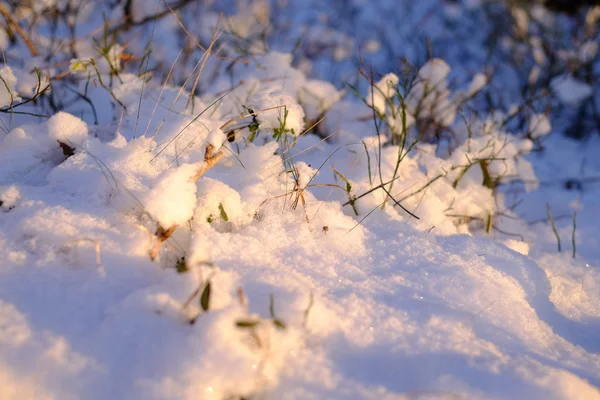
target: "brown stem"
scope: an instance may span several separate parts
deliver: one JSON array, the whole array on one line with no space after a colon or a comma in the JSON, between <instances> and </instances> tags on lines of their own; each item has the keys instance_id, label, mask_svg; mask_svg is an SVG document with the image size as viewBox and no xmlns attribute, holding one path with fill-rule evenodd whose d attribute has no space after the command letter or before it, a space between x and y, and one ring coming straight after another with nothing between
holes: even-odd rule
<instances>
[{"instance_id":1,"label":"brown stem","mask_svg":"<svg viewBox=\"0 0 600 400\"><path fill-rule=\"evenodd\" d=\"M174 225L167 229L166 230L159 225L155 234L157 239L149 253L151 259L153 260L157 257L161 247L163 243L171 237L178 225Z\"/></svg>"},{"instance_id":2,"label":"brown stem","mask_svg":"<svg viewBox=\"0 0 600 400\"><path fill-rule=\"evenodd\" d=\"M221 151L213 155L214 150L214 146L209 144L206 149L205 158L205 163L197 172L191 179L195 182L201 177L221 159L225 154Z\"/></svg>"},{"instance_id":3,"label":"brown stem","mask_svg":"<svg viewBox=\"0 0 600 400\"><path fill-rule=\"evenodd\" d=\"M23 40L27 46L32 56L38 56L38 52L33 43L27 36L18 23L10 13L4 6L1 2L0 5L0 13L5 17L8 22Z\"/></svg>"}]
</instances>

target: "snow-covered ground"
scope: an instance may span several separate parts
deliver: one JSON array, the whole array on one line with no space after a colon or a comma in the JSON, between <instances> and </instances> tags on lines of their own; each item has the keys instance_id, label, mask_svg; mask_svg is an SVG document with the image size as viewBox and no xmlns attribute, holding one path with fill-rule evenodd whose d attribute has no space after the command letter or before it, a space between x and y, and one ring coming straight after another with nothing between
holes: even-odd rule
<instances>
[{"instance_id":1,"label":"snow-covered ground","mask_svg":"<svg viewBox=\"0 0 600 400\"><path fill-rule=\"evenodd\" d=\"M407 84L401 67L388 65L399 49L379 49L373 38L393 35L392 24L373 36L368 31L395 2L381 0L376 8L357 0L331 25L336 7L293 0L279 17L269 13L269 2L250 2L226 19L222 52L190 65L173 63L182 56L173 32L180 32L194 4L131 34L131 41L104 45L98 56L89 38L99 19L84 1L78 38L63 61L22 55L30 51L19 34L14 41L0 35L5 57L0 98L0 399L85 399L600 399L600 138L595 134L578 141L563 136L564 118L598 90L568 73L553 81L555 98L542 106L560 111L561 119L533 100L501 109L484 109L482 92L505 89L510 98L516 86L499 64L499 79L486 70L482 34L473 35L471 45L460 43L466 32L455 21L478 22L481 2L421 2L398 30L398 44L411 35L409 27L420 24L419 34L448 42L473 58L439 54L417 63ZM188 27L200 38L212 37L222 3L201 14L204 25ZM132 1L134 24L164 8L161 2ZM40 12L65 5L50 0L14 13L24 25ZM156 79L148 80L140 37L155 45ZM59 54L44 24L31 38L38 51ZM355 40L370 48L380 75L357 63ZM246 37L246 59L227 64L235 47ZM127 67L127 50L141 58L139 71ZM263 25L273 28L271 41L258 41ZM405 51L416 65L422 43ZM306 43L287 50L298 35L307 35ZM198 70L202 72L195 95L189 95ZM340 87L354 67L356 82ZM352 37L352 19L363 25ZM192 77L179 85L175 75ZM116 6L112 21L122 18Z\"/></svg>"}]
</instances>

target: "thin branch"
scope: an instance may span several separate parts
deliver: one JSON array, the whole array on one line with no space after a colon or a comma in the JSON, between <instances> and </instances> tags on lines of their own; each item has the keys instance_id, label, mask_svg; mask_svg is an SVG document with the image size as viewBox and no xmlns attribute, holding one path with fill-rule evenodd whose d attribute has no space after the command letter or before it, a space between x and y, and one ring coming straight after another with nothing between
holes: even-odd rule
<instances>
[{"instance_id":1,"label":"thin branch","mask_svg":"<svg viewBox=\"0 0 600 400\"><path fill-rule=\"evenodd\" d=\"M0 13L5 17L8 22L15 30L25 43L29 50L31 55L35 57L39 55L38 51L31 40L27 36L18 23L11 14L5 7L1 2L0 5Z\"/></svg>"}]
</instances>

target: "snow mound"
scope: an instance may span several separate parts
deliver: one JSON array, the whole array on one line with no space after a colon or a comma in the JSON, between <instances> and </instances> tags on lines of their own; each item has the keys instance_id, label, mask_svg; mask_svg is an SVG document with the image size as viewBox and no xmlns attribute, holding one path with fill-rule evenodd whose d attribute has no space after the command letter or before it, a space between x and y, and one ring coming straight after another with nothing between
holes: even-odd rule
<instances>
[{"instance_id":1,"label":"snow mound","mask_svg":"<svg viewBox=\"0 0 600 400\"><path fill-rule=\"evenodd\" d=\"M194 208L196 203L196 183L192 179L194 175L200 167L193 164L187 164L166 172L159 178L154 186L148 193L145 203L145 209L163 228L167 229L174 225L180 225L184 224L192 217Z\"/></svg>"},{"instance_id":2,"label":"snow mound","mask_svg":"<svg viewBox=\"0 0 600 400\"><path fill-rule=\"evenodd\" d=\"M50 118L47 123L48 125L48 133L51 138L66 143L76 144L80 144L84 141L88 134L88 128L86 123L80 119L70 114L63 112L59 112Z\"/></svg>"},{"instance_id":3,"label":"snow mound","mask_svg":"<svg viewBox=\"0 0 600 400\"><path fill-rule=\"evenodd\" d=\"M591 96L594 90L589 85L574 78L570 75L564 75L554 79L551 83L551 86L554 92L563 103L570 106L576 106Z\"/></svg>"},{"instance_id":4,"label":"snow mound","mask_svg":"<svg viewBox=\"0 0 600 400\"><path fill-rule=\"evenodd\" d=\"M581 197L566 200L557 226L535 226L550 219L550 209L539 206L564 191L524 194L528 190L548 188L562 170L581 174L564 181L576 188L589 182L580 163L564 165L564 155L540 170L547 181L540 185L538 160L528 154L553 128L547 115L531 112L517 134L508 131L511 116L500 111L476 112L457 123L463 104L490 83L482 72L464 80L465 91L455 91L449 63L435 57L416 70L414 84L407 89L398 75L389 73L346 97L330 83L306 78L290 54L273 52L257 56L254 64L234 63L193 93L122 71L127 49L115 43L106 44L96 77L115 78L110 90L90 84L88 96L102 106L95 122L62 111L41 123L7 125L0 144L0 338L0 398L5 399L390 399L418 397L600 399L600 274L585 260L597 258L597 210L581 207ZM245 36L255 32L270 16L267 2L246 9L245 17L231 17ZM314 42L333 44L332 57L347 59L347 37L324 31ZM75 79L83 78L97 62L82 55L70 65ZM16 79L7 66L0 71L8 87L0 101L9 105ZM555 255L555 235L572 238L568 254ZM516 193L530 200L531 221L522 216ZM585 154L596 177L600 168L586 148L568 151ZM131 20L144 19L157 5L136 9ZM326 116L314 135L303 131ZM584 98L581 93L566 100L571 103ZM249 53L261 43L249 40Z\"/></svg>"}]
</instances>

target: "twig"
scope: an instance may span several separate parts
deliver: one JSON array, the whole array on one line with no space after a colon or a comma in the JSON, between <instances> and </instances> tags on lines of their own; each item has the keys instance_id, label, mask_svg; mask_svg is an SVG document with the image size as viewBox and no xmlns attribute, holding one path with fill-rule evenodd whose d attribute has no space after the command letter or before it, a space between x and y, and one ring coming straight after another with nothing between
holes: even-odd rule
<instances>
[{"instance_id":1,"label":"twig","mask_svg":"<svg viewBox=\"0 0 600 400\"><path fill-rule=\"evenodd\" d=\"M144 25L149 22L164 18L169 15L175 10L177 10L193 2L195 0L182 0L175 3L168 4L168 9L160 12L153 15L147 16L142 19L138 21L134 21L128 18L126 18L124 22L118 25L113 26L112 28L108 29L107 34L111 35L124 29L127 29L131 27Z\"/></svg>"},{"instance_id":2,"label":"twig","mask_svg":"<svg viewBox=\"0 0 600 400\"><path fill-rule=\"evenodd\" d=\"M174 225L167 229L162 228L159 224L155 235L157 239L155 243L151 249L149 253L151 259L154 260L157 256L163 243L171 237L177 227L178 226Z\"/></svg>"},{"instance_id":3,"label":"twig","mask_svg":"<svg viewBox=\"0 0 600 400\"><path fill-rule=\"evenodd\" d=\"M1 2L0 5L0 13L6 18L8 22L15 30L25 43L29 50L31 54L35 57L39 55L39 54L33 43L27 36L18 23L11 14L4 6Z\"/></svg>"},{"instance_id":4,"label":"twig","mask_svg":"<svg viewBox=\"0 0 600 400\"><path fill-rule=\"evenodd\" d=\"M213 155L214 150L214 146L209 144L206 149L205 156L205 163L197 172L192 178L192 181L196 181L202 176L220 160L225 154L221 151Z\"/></svg>"}]
</instances>

